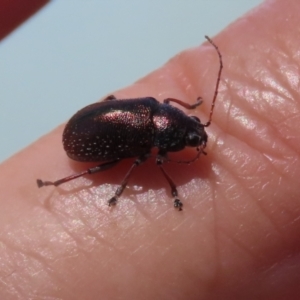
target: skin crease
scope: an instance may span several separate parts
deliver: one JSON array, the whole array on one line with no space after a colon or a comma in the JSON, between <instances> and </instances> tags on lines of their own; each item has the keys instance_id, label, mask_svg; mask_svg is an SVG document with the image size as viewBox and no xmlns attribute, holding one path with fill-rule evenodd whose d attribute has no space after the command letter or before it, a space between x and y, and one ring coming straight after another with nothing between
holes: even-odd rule
<instances>
[{"instance_id":1,"label":"skin crease","mask_svg":"<svg viewBox=\"0 0 300 300\"><path fill-rule=\"evenodd\" d=\"M300 192L299 188L300 168L300 140L299 69L300 65L298 28L300 11L299 0L275 0L266 2L231 25L213 39L222 53L224 65L220 90L211 126L207 129L208 135L207 155L190 165L167 164L165 168L177 184L180 198L183 203L183 212L173 209L169 186L152 160L136 169L116 207L110 209L106 204L133 161L128 159L112 169L91 177L86 176L58 187L36 188L35 179L55 180L95 165L74 162L68 159L61 145L63 125L0 165L0 185L2 189L0 203L0 299L214 299L298 299L300 291ZM194 111L188 112L206 122L213 94L218 68L218 58L212 46L206 43L198 47L185 51L172 59L163 67L129 87L114 94L119 98L152 96L160 100L171 96L193 104L199 94L205 102ZM189 149L172 156L181 159L190 159L196 152Z\"/></svg>"}]
</instances>

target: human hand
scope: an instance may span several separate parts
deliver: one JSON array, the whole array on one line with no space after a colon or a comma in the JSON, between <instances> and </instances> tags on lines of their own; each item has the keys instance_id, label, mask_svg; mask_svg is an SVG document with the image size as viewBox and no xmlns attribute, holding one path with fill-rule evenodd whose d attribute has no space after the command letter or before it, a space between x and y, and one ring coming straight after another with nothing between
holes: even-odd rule
<instances>
[{"instance_id":1,"label":"human hand","mask_svg":"<svg viewBox=\"0 0 300 300\"><path fill-rule=\"evenodd\" d=\"M299 136L297 122L299 115L299 91L298 19L300 8L297 0L267 2L237 21L213 39L222 53L224 65L220 90L211 126L207 130L209 137L206 155L190 166L169 164L165 167L176 183L184 207L181 213L173 208L168 186L153 161L148 161L136 170L116 207L109 208L106 202L113 194L132 162L129 160L106 172L72 181L58 188L50 187L38 189L35 183L36 178L55 180L94 165L73 162L68 159L61 145L62 125L2 164L0 168L0 184L3 193L0 202L1 280L0 299L49 297L65 299L288 299L297 299L299 294L299 271L300 193L298 187L299 169ZM170 96L192 103L201 95L205 102L193 112L203 123L207 120L218 69L218 59L212 45L207 44L181 53L161 68L129 87L114 94L119 98L152 96L160 100ZM175 157L192 157L194 152L189 148Z\"/></svg>"}]
</instances>

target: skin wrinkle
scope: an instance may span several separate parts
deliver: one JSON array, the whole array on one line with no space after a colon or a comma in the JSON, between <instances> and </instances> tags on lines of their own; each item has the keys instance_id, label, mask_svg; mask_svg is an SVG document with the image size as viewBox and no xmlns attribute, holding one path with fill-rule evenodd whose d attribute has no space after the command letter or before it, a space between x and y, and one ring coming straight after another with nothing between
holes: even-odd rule
<instances>
[{"instance_id":1,"label":"skin wrinkle","mask_svg":"<svg viewBox=\"0 0 300 300\"><path fill-rule=\"evenodd\" d=\"M297 178L294 178L290 176L288 174L287 170L283 169L281 172L279 169L276 165L274 161L276 160L272 158L271 158L267 155L264 153L262 153L263 157L263 158L266 162L267 163L273 168L275 174L279 176L278 181L278 186L283 185L282 182L284 178L286 182L286 183L290 183L292 181L296 183L298 182ZM288 179L288 175L289 177Z\"/></svg>"},{"instance_id":2,"label":"skin wrinkle","mask_svg":"<svg viewBox=\"0 0 300 300\"><path fill-rule=\"evenodd\" d=\"M262 256L257 253L250 248L242 241L229 234L226 229L221 227L219 230L220 231L219 234L225 236L235 245L243 252L249 256L253 259L253 261L252 263L259 261L262 259Z\"/></svg>"},{"instance_id":3,"label":"skin wrinkle","mask_svg":"<svg viewBox=\"0 0 300 300\"><path fill-rule=\"evenodd\" d=\"M296 95L295 93L296 91L291 82L291 80L297 76L291 69L292 66L288 66L288 68L285 64L284 66L279 66L278 68L278 72L275 76L273 72L273 81L269 81L269 85L272 89L270 90L274 90L274 95L275 95L274 99L278 99L279 98L283 100L285 100L280 102L280 104L286 106L290 103L288 111L295 109L295 110L299 111L297 107L295 107L295 102L294 100ZM270 74L272 74L271 72L270 70ZM278 78L275 77L280 77Z\"/></svg>"},{"instance_id":4,"label":"skin wrinkle","mask_svg":"<svg viewBox=\"0 0 300 300\"><path fill-rule=\"evenodd\" d=\"M18 286L15 286L14 283L7 283L7 280L3 281L0 277L0 282L4 284L5 288L2 289L6 292L5 293L3 296L13 296L15 300L16 299L22 299L21 293L22 294L19 290ZM1 284L0 286L0 287L2 291Z\"/></svg>"},{"instance_id":5,"label":"skin wrinkle","mask_svg":"<svg viewBox=\"0 0 300 300\"><path fill-rule=\"evenodd\" d=\"M7 290L8 288L7 295L12 295L12 294L16 296L14 299L21 299L20 295L19 295L20 293L14 285L13 283L10 283L7 279L10 277L14 275L15 271L5 276L0 277L0 282L6 289ZM0 290L4 290L4 288L0 285ZM5 279L7 280L2 280Z\"/></svg>"},{"instance_id":6,"label":"skin wrinkle","mask_svg":"<svg viewBox=\"0 0 300 300\"><path fill-rule=\"evenodd\" d=\"M286 139L280 135L276 134L278 131L278 129L272 125L267 125L267 126L264 124L268 124L271 122L264 122L260 121L257 125L258 128L263 128L263 125L265 125L265 127L272 131L272 132L267 135L270 136L276 137L277 141L276 142L277 144L279 139L281 145L286 145ZM240 115L249 115L251 116L250 120L256 120L255 116L257 116L257 112L253 110L251 106L248 106L247 109L243 109L243 114L241 111ZM240 123L239 126L232 126L232 128L239 128L239 129L243 128L243 125L242 127ZM265 152L268 148L266 147L263 149L258 150L261 151ZM234 116L231 115L231 120L233 124L234 120ZM296 155L297 149L293 148L294 152L295 152L294 155ZM233 131L231 131L231 134L235 136L239 139L240 138L233 134ZM231 106L230 111L232 111L232 103ZM251 107L250 112L248 109ZM264 120L267 121L271 121L269 120ZM253 144L249 145L250 146ZM251 115L252 113L252 117Z\"/></svg>"},{"instance_id":7,"label":"skin wrinkle","mask_svg":"<svg viewBox=\"0 0 300 300\"><path fill-rule=\"evenodd\" d=\"M80 247L81 242L78 239L75 233L74 233L69 229L67 225L65 225L63 221L60 220L62 219L66 219L63 215L65 214L58 214L53 208L53 215L54 215L56 220L58 224L60 224L64 232L72 239L75 244L74 249L79 249L85 253L85 249L82 247ZM67 216L67 214L64 215ZM60 217L63 216L63 218Z\"/></svg>"},{"instance_id":8,"label":"skin wrinkle","mask_svg":"<svg viewBox=\"0 0 300 300\"><path fill-rule=\"evenodd\" d=\"M239 175L235 174L231 171L233 169L227 164L222 164L221 162L222 160L221 160L217 162L219 163L219 165L224 167L224 172L226 169L228 173L229 172L232 175L236 182L240 182L241 185L244 186L246 185L244 183L245 181L244 178ZM245 189L245 192L246 194L248 189L250 191L254 189L249 188ZM249 178L248 175L245 179L246 179L246 182ZM252 199L254 199L254 197L255 196L251 195ZM223 160L227 162L229 160ZM271 165L272 167L274 166L272 165Z\"/></svg>"},{"instance_id":9,"label":"skin wrinkle","mask_svg":"<svg viewBox=\"0 0 300 300\"><path fill-rule=\"evenodd\" d=\"M210 199L208 200L210 201L212 193L209 191L211 191L210 188L211 185L207 180L205 181L200 178L195 179L197 180L193 179L189 184L193 185L193 187L198 186L200 186L200 190L202 190L201 196L200 200L194 203L191 203L192 210L199 209L201 210L201 207L205 206L206 199ZM186 186L181 188L185 190L185 196L189 191L189 185ZM193 192L192 190L192 195L198 195L198 193L195 189ZM200 218L204 220L206 218L206 214ZM209 213L209 211L206 212Z\"/></svg>"},{"instance_id":10,"label":"skin wrinkle","mask_svg":"<svg viewBox=\"0 0 300 300\"><path fill-rule=\"evenodd\" d=\"M144 229L147 228L147 224L149 223L149 220L143 217L142 222L139 223L141 224L136 224L135 222L134 226L132 226L126 230L126 231L122 236L122 240L126 240L127 242L127 237L128 239L131 235L134 238L136 238L137 235L141 233L139 232L143 232Z\"/></svg>"},{"instance_id":11,"label":"skin wrinkle","mask_svg":"<svg viewBox=\"0 0 300 300\"><path fill-rule=\"evenodd\" d=\"M64 264L68 263L68 259L71 258L77 257L79 255L72 255L74 256L69 255L65 255L61 257L56 259L55 259L51 262L42 262L45 266L44 270L47 270L47 273L50 278L52 278L52 282L50 281L52 285L57 286L59 286L59 282L63 282L67 292L71 298L69 299L76 299L75 295L71 287L72 283L68 276L67 276L60 271L58 271L52 266ZM72 266L72 269L68 268L68 271L72 272L70 271L74 268Z\"/></svg>"},{"instance_id":12,"label":"skin wrinkle","mask_svg":"<svg viewBox=\"0 0 300 300\"><path fill-rule=\"evenodd\" d=\"M290 68L295 68L298 72L296 73L299 73L299 53L298 48L295 48L290 42L285 40L285 38L282 38L282 42L277 44L277 46L272 48L272 54L276 57L275 62L277 61L278 62L277 67L276 69L280 71L287 66ZM297 89L291 84L289 80L289 76L286 76L285 72L279 72L279 74L280 74L284 84L281 86L287 86L290 88L291 92L295 91L296 94ZM296 78L298 78L297 82L299 83L299 77ZM285 84L288 83L290 84Z\"/></svg>"},{"instance_id":13,"label":"skin wrinkle","mask_svg":"<svg viewBox=\"0 0 300 300\"><path fill-rule=\"evenodd\" d=\"M89 228L88 233L91 236L97 240L98 245L101 245L101 247L107 247L111 249L116 252L120 252L120 249L117 248L115 243L109 242L111 241L104 236L103 237L98 234L98 230L96 228L94 229L90 227L87 226L89 225L85 225ZM96 247L97 249L96 244L91 250L87 252L88 251L84 250L88 253L89 252L93 252ZM97 228L101 228L101 225L100 227Z\"/></svg>"},{"instance_id":14,"label":"skin wrinkle","mask_svg":"<svg viewBox=\"0 0 300 300\"><path fill-rule=\"evenodd\" d=\"M184 218L186 219L182 220L172 228L172 231L177 231L181 226L182 228L183 224L188 223L190 222L190 218Z\"/></svg>"},{"instance_id":15,"label":"skin wrinkle","mask_svg":"<svg viewBox=\"0 0 300 300\"><path fill-rule=\"evenodd\" d=\"M300 219L300 215L297 217L296 217L290 221L290 222L283 226L286 227L293 227L291 226L295 223L299 223Z\"/></svg>"},{"instance_id":16,"label":"skin wrinkle","mask_svg":"<svg viewBox=\"0 0 300 300\"><path fill-rule=\"evenodd\" d=\"M80 296L77 295L72 288L72 280L69 278L72 276L65 275L67 274L61 275L61 272L57 272L56 271L55 276L58 276L58 281L64 282L64 286L66 290L67 295L70 296L66 299L80 299ZM60 258L62 259L58 259L53 262L56 263L60 265L60 261L65 262L65 257ZM75 269L72 264L71 269L70 266L68 267L69 275L74 272L71 272L75 270ZM78 281L77 284L78 286ZM54 285L57 286L59 285Z\"/></svg>"},{"instance_id":17,"label":"skin wrinkle","mask_svg":"<svg viewBox=\"0 0 300 300\"><path fill-rule=\"evenodd\" d=\"M270 80L271 82L272 87L264 87L264 89L261 93L261 99L263 99L265 103L269 105L265 110L269 112L272 110L272 113L276 112L280 112L280 113L276 115L276 120L280 121L287 118L287 116L282 114L283 108L282 110L283 105L289 109L286 109L287 113L294 112L299 112L299 109L295 107L295 102L294 104L292 97L288 97L292 95L284 95L284 92L287 89L280 88L278 83L275 83L275 78L274 80ZM271 118L270 117L270 116L266 115L267 119L270 124L274 116L273 114ZM275 87L277 87L277 92L275 88ZM283 95L280 95L280 93L283 94Z\"/></svg>"},{"instance_id":18,"label":"skin wrinkle","mask_svg":"<svg viewBox=\"0 0 300 300\"><path fill-rule=\"evenodd\" d=\"M147 223L151 222L151 218L149 213L148 213L146 209L143 208L143 203L144 205L145 201L140 199L139 195L133 194L132 197L136 198L132 200L136 206L137 213L139 213L147 222ZM146 193L148 192L143 192L143 197ZM156 219L158 219L157 217Z\"/></svg>"},{"instance_id":19,"label":"skin wrinkle","mask_svg":"<svg viewBox=\"0 0 300 300\"><path fill-rule=\"evenodd\" d=\"M37 270L36 274L40 274L42 272L46 272L47 276L48 276L47 280L50 284L54 285L58 285L60 281L61 282L64 282L67 286L67 281L65 280L65 276L61 275L53 270L51 268L47 262L43 261L43 259L36 259L36 261L40 264L44 266L43 270L42 267L38 272ZM39 276L33 276L31 273L31 279L32 277L34 278L41 277ZM38 295L34 294L34 293L30 295L36 296Z\"/></svg>"},{"instance_id":20,"label":"skin wrinkle","mask_svg":"<svg viewBox=\"0 0 300 300\"><path fill-rule=\"evenodd\" d=\"M146 211L142 209L141 205L135 205L136 214L137 214L142 217L143 228L147 223L148 225L150 221L150 217L146 212ZM134 226L132 226L127 230L125 235L123 236L125 237L129 235L129 233L137 229L133 229L135 228L133 227L137 225L135 223ZM135 194L134 197L136 199L131 199L131 200L134 204L138 203L138 200ZM139 229L141 226L141 224L139 224Z\"/></svg>"},{"instance_id":21,"label":"skin wrinkle","mask_svg":"<svg viewBox=\"0 0 300 300\"><path fill-rule=\"evenodd\" d=\"M231 215L235 216L233 218L235 218L238 222L236 223L239 223L240 219L237 215L236 213L236 209L233 209L231 206L228 205L226 206L227 210L228 213L228 209L231 213ZM254 200L253 197L252 198L249 194L248 196L247 194L248 198L251 198L248 200L252 200L250 199ZM215 206L216 212L217 210L217 206ZM238 184L235 184L235 186L238 186ZM216 216L220 215L216 213ZM225 192L224 194L226 194L226 189ZM230 200L232 201L232 197ZM232 188L232 187L233 186L229 187ZM227 191L229 189L228 187ZM228 173L230 173L229 171ZM228 177L227 175L226 177ZM234 177L233 175L232 177ZM244 194L246 194L245 192ZM238 197L237 195L236 197ZM232 220L232 218L230 219ZM217 218L216 219L217 221Z\"/></svg>"},{"instance_id":22,"label":"skin wrinkle","mask_svg":"<svg viewBox=\"0 0 300 300\"><path fill-rule=\"evenodd\" d=\"M281 138L282 145L284 145L285 144L283 140ZM295 152L290 155L294 156L296 155L296 154ZM279 169L277 167L277 172L275 173L278 173ZM276 142L278 145L278 141L275 141L274 144ZM273 130L274 134L272 135L275 135L275 130L274 132ZM263 126L258 126L261 127ZM288 151L283 151L286 152ZM277 134L277 136L278 136L278 135ZM280 135L280 137L281 137L281 136ZM250 145L249 144L249 146L250 146ZM293 150L294 150L294 149L293 148ZM265 154L265 153L264 152L264 154ZM270 156L270 155L269 154L269 156ZM286 155L285 154L285 156L286 156Z\"/></svg>"},{"instance_id":23,"label":"skin wrinkle","mask_svg":"<svg viewBox=\"0 0 300 300\"><path fill-rule=\"evenodd\" d=\"M151 188L149 190L145 190L144 188L140 191L132 191L131 194L135 198L131 200L134 204L137 210L137 212L141 214L147 222L152 222L151 219L151 214L152 212L157 210L157 205L169 204L166 200L170 200L170 196L168 196L168 193L167 188L161 189L159 189L155 191ZM166 210L164 210L161 214L163 215L168 212L169 212L169 206L166 206ZM155 193L157 193L157 198L161 201L158 203L154 202L155 197ZM156 217L155 218L156 220L160 219L160 214ZM158 169L159 168L156 168L159 175L160 176L161 175Z\"/></svg>"},{"instance_id":24,"label":"skin wrinkle","mask_svg":"<svg viewBox=\"0 0 300 300\"><path fill-rule=\"evenodd\" d=\"M131 236L132 237L136 236L133 234L136 233L137 230L132 226L132 227L125 229L127 230L123 233L121 238L119 239L122 240L127 240L127 238ZM123 246L117 249L120 251L123 252L124 250L124 243L122 243Z\"/></svg>"},{"instance_id":25,"label":"skin wrinkle","mask_svg":"<svg viewBox=\"0 0 300 300\"><path fill-rule=\"evenodd\" d=\"M282 238L284 237L284 233L279 229L279 225L271 218L271 215L268 215L266 211L262 206L260 203L261 203L253 193L251 193L252 189L250 188L244 188L244 194L251 198L250 200L257 205L264 216L265 214L266 219L268 219L273 226L273 227L281 237ZM244 187L245 185L245 180L236 174L237 173L232 170L234 169L227 166L224 164L220 163L227 160L217 159L216 160L217 164L218 162L219 167L223 166L224 171L221 173L225 174L225 171L230 174L231 174L232 178L235 178L236 183L235 185L240 187ZM235 215L237 213L233 212L234 216ZM222 151L218 152L221 153ZM256 190L255 188L254 191ZM232 212L231 208L230 209Z\"/></svg>"},{"instance_id":26,"label":"skin wrinkle","mask_svg":"<svg viewBox=\"0 0 300 300\"><path fill-rule=\"evenodd\" d=\"M5 240L3 236L2 237L2 242L5 243L6 247L10 248L12 250L16 253L18 252L17 249L26 256L27 255L33 258L37 261L41 261L46 258L50 258L49 257L43 256L39 250L36 250L34 246L33 246L32 250L25 251L22 249L20 249L19 245L15 245L13 244L14 240L8 241Z\"/></svg>"},{"instance_id":27,"label":"skin wrinkle","mask_svg":"<svg viewBox=\"0 0 300 300\"><path fill-rule=\"evenodd\" d=\"M63 222L60 221L60 216L62 215L58 215L54 213L54 215L58 218L56 218L59 223L67 234L73 239L76 244L76 247L73 248L76 249L80 251L85 257L85 259L88 261L89 250L88 253L85 248L81 246L82 244L78 238L80 235L71 232L68 228L68 226L64 225ZM115 245L114 245L109 242L109 238L106 242L104 238L95 235L95 238L97 238L99 244L101 241L102 246L107 246L113 249L114 249L115 253L117 253L119 252ZM62 260L63 260L68 256L63 256L63 258L59 259ZM54 264L56 262L60 260L54 260ZM47 269L51 269L51 266L50 268L48 267ZM52 267L53 263L50 264Z\"/></svg>"},{"instance_id":28,"label":"skin wrinkle","mask_svg":"<svg viewBox=\"0 0 300 300\"><path fill-rule=\"evenodd\" d=\"M282 75L285 74L287 81L291 87L290 100L295 99L297 89L298 91L299 89L299 70L297 67L297 73L296 70L293 70L294 66L290 65L292 66L285 67L287 66L281 66L280 68L280 72ZM294 95L294 96L291 95L295 94Z\"/></svg>"},{"instance_id":29,"label":"skin wrinkle","mask_svg":"<svg viewBox=\"0 0 300 300\"><path fill-rule=\"evenodd\" d=\"M220 239L220 231L217 225L218 223L218 219L219 215L217 212L217 198L216 194L217 188L216 190L217 180L217 175L214 171L213 165L211 171L213 174L214 180L211 181L210 184L212 188L211 191L212 195L212 201L211 199L212 204L213 224L213 232L212 234L214 238L214 241L213 250L215 254L214 274L210 284L211 285L207 287L214 291L215 288L222 279L221 275L222 265ZM212 147L215 149L218 145L218 139L219 141L218 134L215 139Z\"/></svg>"},{"instance_id":30,"label":"skin wrinkle","mask_svg":"<svg viewBox=\"0 0 300 300\"><path fill-rule=\"evenodd\" d=\"M286 240L284 241L287 242L289 241L285 238L285 234L281 231L283 230L280 230L279 225L278 226L276 222L275 224L275 220L272 219L270 215L266 213L265 209L262 208L256 200L257 206L258 204L261 210L265 215L268 220L269 218L269 220L273 225L276 230L280 235L282 240ZM230 170L230 168L227 169ZM253 195L252 198L253 200ZM276 259L275 257L274 259Z\"/></svg>"},{"instance_id":31,"label":"skin wrinkle","mask_svg":"<svg viewBox=\"0 0 300 300\"><path fill-rule=\"evenodd\" d=\"M268 70L267 74L264 72L263 76L260 76L259 80L263 85L261 89L262 90L260 98L264 100L263 102L269 104L269 107L266 107L266 111L279 112L276 116L276 120L280 122L283 119L287 119L288 116L286 114L290 114L290 112L299 112L298 106L295 106L295 98L297 98L296 92L293 96L293 89L291 85L284 83L286 78L285 74L274 74L271 70ZM270 124L273 118L267 118L267 122L268 120ZM276 104L280 99L284 100ZM281 109L284 104L284 108L289 107L286 109ZM264 114L264 117L269 117L267 113L267 115ZM279 75L281 78L275 79ZM285 114L283 117L283 112L285 112ZM285 86L289 86L285 88Z\"/></svg>"},{"instance_id":32,"label":"skin wrinkle","mask_svg":"<svg viewBox=\"0 0 300 300\"><path fill-rule=\"evenodd\" d=\"M235 103L233 107L239 108L241 111L241 105L243 108L243 112L249 113L249 119L255 120L260 119L260 123L269 124L269 126L274 126L273 123L274 116L270 114L270 111L275 113L274 107L271 105L266 106L266 103L268 103L268 99L264 96L262 96L267 94L265 86L262 86L261 89L262 91L258 93L257 91L257 87L252 86L248 83L247 90L240 89L241 92L238 91L240 86L245 86L242 84L235 84L236 85L233 89L237 91L236 98L240 98ZM257 82L253 84L257 86ZM245 95L244 95L243 91L246 91ZM268 114L264 113L268 110ZM251 97L252 94L255 97ZM245 102L245 96L247 100ZM276 119L278 116L276 114ZM274 94L274 91L271 92ZM254 119L253 116L256 116Z\"/></svg>"},{"instance_id":33,"label":"skin wrinkle","mask_svg":"<svg viewBox=\"0 0 300 300\"><path fill-rule=\"evenodd\" d=\"M47 268L47 265L43 261L42 257L31 251L26 251L20 252L20 249L16 250L18 251L13 251L19 255L24 255L24 258L25 256L27 261L29 258L35 262L40 266L40 265L44 266L42 269L42 266L38 272L39 273L43 272L44 274L46 271L47 276L51 278L55 282L60 282L57 278L57 274L53 274L49 271L52 269ZM11 277L15 274L18 278L19 277L23 278L22 273L18 272L14 271L10 275L5 277L6 278L5 282L11 282L11 286L16 286L14 282L18 279ZM23 293L23 285L17 285L18 289L13 289L19 294L17 295L22 295ZM26 269L22 268L25 273L29 271ZM7 280L10 276L12 279L11 281ZM32 273L31 276L26 280L32 279ZM22 296L17 296L21 298L22 300ZM17 267L18 270L21 267ZM36 267L36 264L33 266ZM59 279L62 280L62 279L63 278Z\"/></svg>"},{"instance_id":34,"label":"skin wrinkle","mask_svg":"<svg viewBox=\"0 0 300 300\"><path fill-rule=\"evenodd\" d=\"M216 208L216 200L215 193L212 201L213 205L213 215L214 219L213 226L213 233L214 241L213 250L215 254L215 262L214 273L214 277L212 281L212 287L215 287L221 280L222 261L221 257L221 253L220 248L221 250L220 235L220 231L217 226L218 220L218 216Z\"/></svg>"},{"instance_id":35,"label":"skin wrinkle","mask_svg":"<svg viewBox=\"0 0 300 300\"><path fill-rule=\"evenodd\" d=\"M286 118L284 118L281 120L277 122L278 127L281 128L284 126L282 125L286 125L287 120L293 122L294 118L297 121L299 121L299 111L295 112L293 112L287 115ZM290 137L287 136L286 135L286 139L287 143L290 138ZM296 150L295 151L296 153Z\"/></svg>"},{"instance_id":36,"label":"skin wrinkle","mask_svg":"<svg viewBox=\"0 0 300 300\"><path fill-rule=\"evenodd\" d=\"M155 244L155 242L159 239L160 235L159 233L156 237L155 235L152 240L147 242L147 244L140 245L129 254L128 258L134 259L136 258L136 254L138 254L139 259L139 263L136 265L138 265L146 259L147 259L147 249L152 249ZM167 253L171 250L169 249L164 249L165 251L164 255L168 255ZM123 253L126 255L126 252ZM140 254L141 252L142 254L142 255ZM143 251L140 251L141 250Z\"/></svg>"},{"instance_id":37,"label":"skin wrinkle","mask_svg":"<svg viewBox=\"0 0 300 300\"><path fill-rule=\"evenodd\" d=\"M213 193L212 201L212 205L214 218L213 227L213 234L215 243L214 244L214 252L216 257L215 260L215 275L213 281L212 279L211 289L213 289L222 279L221 275L222 265L223 262L221 256L221 246L219 245L223 244L220 242L221 238L222 226L219 226L220 221L220 214L216 211L218 211L217 206L217 197L216 199L217 192L216 184L218 182L216 174L214 171L214 177L212 181L211 180L212 189L212 195ZM217 164L220 169L221 165L216 161L215 163ZM226 171L230 173L230 169L228 170L226 170ZM213 144L217 145L217 142ZM216 168L212 168L212 172L214 169Z\"/></svg>"},{"instance_id":38,"label":"skin wrinkle","mask_svg":"<svg viewBox=\"0 0 300 300\"><path fill-rule=\"evenodd\" d=\"M162 212L154 218L157 220L159 220L165 217L170 211L167 209L166 210Z\"/></svg>"},{"instance_id":39,"label":"skin wrinkle","mask_svg":"<svg viewBox=\"0 0 300 300\"><path fill-rule=\"evenodd\" d=\"M89 226L87 222L82 221L83 226L82 227L87 229L86 236L87 237L91 237L95 240L96 240L98 244L101 244L110 247L114 247L113 243L112 245L108 240L105 240L105 238L100 236L98 233L99 232L96 228L94 229L93 227ZM87 254L94 251L93 250L97 247L96 243L93 243L93 245L90 249L86 249L83 247L77 247L85 253ZM81 242L76 243L78 244L84 244L85 241ZM76 238L75 235L73 236L74 240Z\"/></svg>"},{"instance_id":40,"label":"skin wrinkle","mask_svg":"<svg viewBox=\"0 0 300 300\"><path fill-rule=\"evenodd\" d=\"M79 206L83 208L78 210L78 215L83 225L82 228L88 228L87 232L92 232L93 234L91 236L100 242L100 241L103 242L104 240L103 236L100 236L97 232L99 231L94 229L101 228L104 226L107 226L107 223L105 222L103 216L101 219L101 224L99 221L99 207L95 204L99 201L92 201L95 196L96 191L93 185L93 187L85 189L82 194L82 191L80 191L78 197L79 201L82 205ZM95 219L97 221L94 225L90 225L90 221ZM106 217L108 215L104 212L106 211L102 209L101 210L102 215ZM90 197L85 197L84 194L88 194L89 196ZM102 204L101 208L104 206ZM84 202L89 202L87 203ZM85 210L86 207L86 212Z\"/></svg>"},{"instance_id":41,"label":"skin wrinkle","mask_svg":"<svg viewBox=\"0 0 300 300\"><path fill-rule=\"evenodd\" d=\"M263 69L259 66L255 68L255 72L251 70L254 68L251 64L249 72L252 75L245 77L248 83L241 83L241 77L238 71L232 74L231 75L231 86L235 86L236 91L243 91L243 87L247 86L247 91L253 91L256 95L258 90L263 90L260 94L264 93L268 86L270 89L275 96L275 99L282 94L283 89L282 84L278 84L279 80L276 80L277 84L269 84L265 81L268 79L269 83L275 82L274 76L274 72L271 72L267 66ZM256 106L255 112L257 113L257 104L268 103L268 101L258 101L261 99L269 100L261 96L257 99L255 98L256 101L254 102ZM244 95L240 95L240 101L238 103L248 104L249 100L249 94L246 98ZM284 88L285 95L289 100L293 99L291 94L289 93L287 88ZM253 76L253 73L257 73L258 72L259 76ZM268 109L272 108L274 112L273 104L270 108L269 106ZM282 75L281 82L285 79ZM239 96L239 92L235 93ZM263 114L264 117L268 117L267 116Z\"/></svg>"}]
</instances>

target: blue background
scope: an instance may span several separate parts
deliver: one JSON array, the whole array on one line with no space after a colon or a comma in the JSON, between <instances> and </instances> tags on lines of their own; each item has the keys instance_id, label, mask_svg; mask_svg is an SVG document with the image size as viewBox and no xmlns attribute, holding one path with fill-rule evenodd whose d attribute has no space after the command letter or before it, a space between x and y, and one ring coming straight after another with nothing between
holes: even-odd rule
<instances>
[{"instance_id":1,"label":"blue background","mask_svg":"<svg viewBox=\"0 0 300 300\"><path fill-rule=\"evenodd\" d=\"M88 104L95 102L105 95L130 84L162 65L170 58L182 50L201 44L204 40L204 35L214 36L231 22L262 2L262 0L158 0L88 0L62 0L52 2L0 43L0 99L1 103L0 116L0 162L4 160L69 118L79 109Z\"/></svg>"}]
</instances>

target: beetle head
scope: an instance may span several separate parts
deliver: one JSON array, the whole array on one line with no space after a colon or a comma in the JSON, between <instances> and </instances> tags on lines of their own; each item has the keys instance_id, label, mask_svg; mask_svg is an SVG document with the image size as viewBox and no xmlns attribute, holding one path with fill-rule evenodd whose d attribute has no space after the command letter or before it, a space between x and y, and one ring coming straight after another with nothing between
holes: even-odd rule
<instances>
[{"instance_id":1,"label":"beetle head","mask_svg":"<svg viewBox=\"0 0 300 300\"><path fill-rule=\"evenodd\" d=\"M205 148L207 141L208 137L207 134L204 129L204 125L202 124L201 123L199 118L195 116L190 116L190 117L193 121L189 127L186 133L185 140L186 146L193 147L203 146L203 148Z\"/></svg>"}]
</instances>

